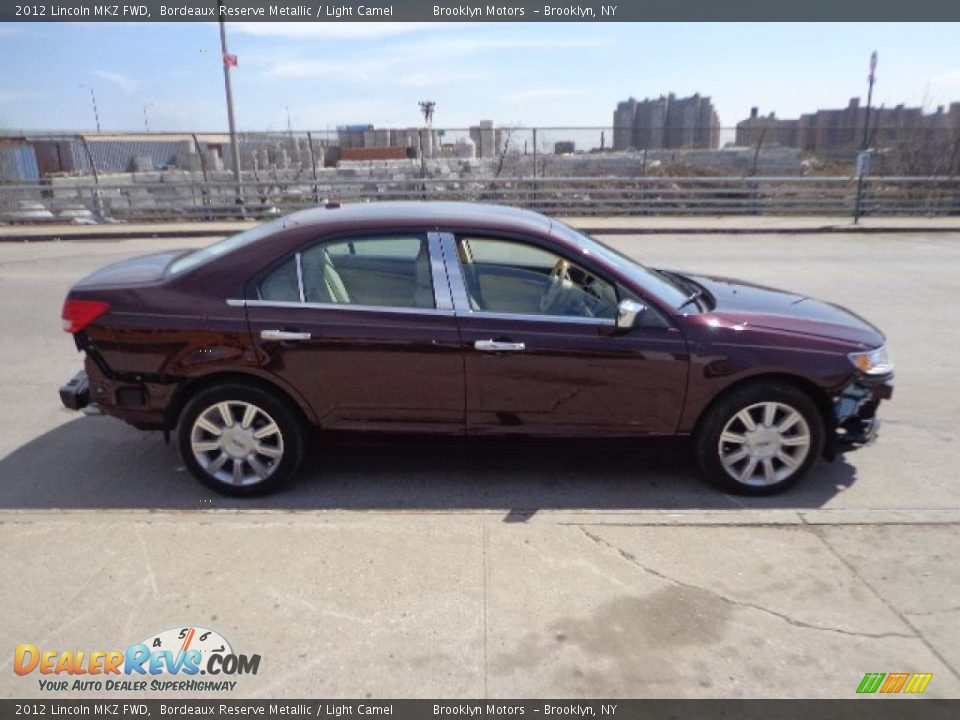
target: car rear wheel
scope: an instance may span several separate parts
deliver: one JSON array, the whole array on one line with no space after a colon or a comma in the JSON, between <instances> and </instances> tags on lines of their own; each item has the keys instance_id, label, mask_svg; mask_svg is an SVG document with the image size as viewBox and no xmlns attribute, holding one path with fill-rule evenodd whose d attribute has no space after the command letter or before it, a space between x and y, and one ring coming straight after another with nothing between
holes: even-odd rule
<instances>
[{"instance_id":1,"label":"car rear wheel","mask_svg":"<svg viewBox=\"0 0 960 720\"><path fill-rule=\"evenodd\" d=\"M227 495L246 496L262 494L273 489L296 472L303 453L303 432L298 417L283 400L261 388L239 384L227 384L202 390L185 407L180 419L178 435L180 452L186 466L195 477L210 488Z\"/></svg>"},{"instance_id":2,"label":"car rear wheel","mask_svg":"<svg viewBox=\"0 0 960 720\"><path fill-rule=\"evenodd\" d=\"M745 495L766 495L780 492L800 480L822 453L824 438L824 421L816 405L806 393L790 385L775 383L757 383L736 389L716 402L707 412L694 438L698 464L708 480L725 491Z\"/></svg>"}]
</instances>

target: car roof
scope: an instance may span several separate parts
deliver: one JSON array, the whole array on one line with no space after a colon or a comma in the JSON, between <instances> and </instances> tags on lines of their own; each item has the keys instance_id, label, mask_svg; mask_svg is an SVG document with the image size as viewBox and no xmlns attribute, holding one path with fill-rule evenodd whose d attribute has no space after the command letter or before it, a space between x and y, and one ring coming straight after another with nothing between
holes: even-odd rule
<instances>
[{"instance_id":1,"label":"car roof","mask_svg":"<svg viewBox=\"0 0 960 720\"><path fill-rule=\"evenodd\" d=\"M478 203L438 201L385 201L381 202L343 204L333 203L293 213L283 219L283 228L302 227L318 227L348 223L373 227L392 223L490 227L494 226L543 232L548 232L552 223L548 217L532 211L499 205Z\"/></svg>"}]
</instances>

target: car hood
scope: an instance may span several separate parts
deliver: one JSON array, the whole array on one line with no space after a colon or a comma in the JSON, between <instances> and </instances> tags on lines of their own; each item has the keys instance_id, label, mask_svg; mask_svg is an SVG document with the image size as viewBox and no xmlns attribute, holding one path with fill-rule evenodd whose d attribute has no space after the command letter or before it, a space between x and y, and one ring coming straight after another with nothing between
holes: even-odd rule
<instances>
[{"instance_id":1,"label":"car hood","mask_svg":"<svg viewBox=\"0 0 960 720\"><path fill-rule=\"evenodd\" d=\"M872 348L884 343L884 335L879 329L861 317L843 307L798 294L732 279L692 274L683 275L703 287L713 296L716 304L711 313L716 319L739 326L791 332L840 340Z\"/></svg>"},{"instance_id":2,"label":"car hood","mask_svg":"<svg viewBox=\"0 0 960 720\"><path fill-rule=\"evenodd\" d=\"M95 286L106 286L149 283L161 280L166 269L173 260L188 251L182 249L140 256L109 265L98 270L80 280L74 287L81 288L87 288Z\"/></svg>"}]
</instances>

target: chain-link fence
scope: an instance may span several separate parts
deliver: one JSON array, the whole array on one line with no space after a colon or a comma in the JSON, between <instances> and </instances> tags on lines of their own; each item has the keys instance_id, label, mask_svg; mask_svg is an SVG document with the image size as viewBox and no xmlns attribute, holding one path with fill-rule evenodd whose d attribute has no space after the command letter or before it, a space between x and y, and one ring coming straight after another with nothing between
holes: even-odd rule
<instances>
[{"instance_id":1,"label":"chain-link fence","mask_svg":"<svg viewBox=\"0 0 960 720\"><path fill-rule=\"evenodd\" d=\"M17 222L175 219L260 218L329 200L345 202L399 199L432 199L498 202L562 214L853 214L960 214L960 116L955 127L947 122L951 113L936 127L878 125L866 134L870 161L857 160L864 136L863 127L828 127L802 132L758 121L708 132L627 133L615 127L496 127L487 122L472 128L377 128L367 125L308 132L239 133L235 148L228 133L155 133L0 136L0 221ZM705 138L704 145L671 146L691 137Z\"/></svg>"}]
</instances>

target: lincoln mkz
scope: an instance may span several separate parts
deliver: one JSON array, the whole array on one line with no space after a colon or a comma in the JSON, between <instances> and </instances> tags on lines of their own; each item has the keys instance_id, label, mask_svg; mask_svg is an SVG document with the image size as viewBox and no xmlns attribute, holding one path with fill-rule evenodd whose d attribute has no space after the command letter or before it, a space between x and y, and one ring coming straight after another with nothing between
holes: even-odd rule
<instances>
[{"instance_id":1,"label":"lincoln mkz","mask_svg":"<svg viewBox=\"0 0 960 720\"><path fill-rule=\"evenodd\" d=\"M334 202L272 221L197 250L158 253L110 265L73 285L63 307L64 326L85 356L84 369L59 391L68 409L91 406L140 428L175 433L185 465L200 481L225 494L252 495L273 488L295 473L307 450L342 432L507 438L682 439L689 445L705 478L729 493L769 494L795 484L818 460L867 443L876 436L878 404L891 396L892 368L880 330L846 309L798 294L724 278L646 267L569 226L533 212L473 203L383 203L341 206Z\"/></svg>"}]
</instances>

